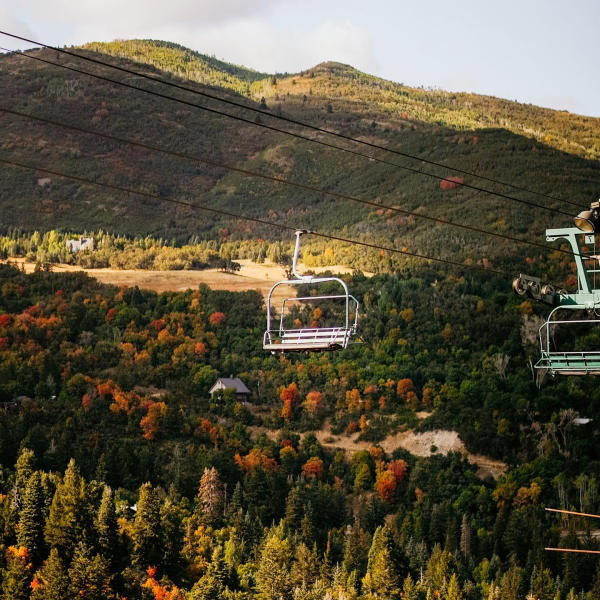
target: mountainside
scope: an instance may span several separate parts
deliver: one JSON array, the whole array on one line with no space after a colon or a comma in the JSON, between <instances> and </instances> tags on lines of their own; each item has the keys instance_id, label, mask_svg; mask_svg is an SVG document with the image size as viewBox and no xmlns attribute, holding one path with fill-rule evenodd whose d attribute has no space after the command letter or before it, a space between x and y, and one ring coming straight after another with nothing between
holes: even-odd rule
<instances>
[{"instance_id":1,"label":"mountainside","mask_svg":"<svg viewBox=\"0 0 600 600\"><path fill-rule=\"evenodd\" d=\"M231 65L170 43L135 40L89 45L77 51L181 82L257 107L263 99L268 110L407 153L587 205L595 197L600 169L600 120L482 96L415 89L369 76L343 64L325 63L295 75L270 75ZM546 227L564 224L570 218L463 188L444 190L436 179L300 140L247 123L243 123L12 54L0 58L4 106L32 114L365 199L539 241ZM383 241L433 256L499 260L531 253L527 248L423 220L236 173L4 114L1 157L176 199L182 199L288 225ZM90 185L2 165L0 220L5 227L83 229L103 228L117 233L158 235L183 241L191 238L288 237L279 230ZM97 73L269 125L315 135L280 121L130 76L49 51L31 51L30 55ZM319 139L447 178L455 172L319 135ZM577 208L466 176L465 182L561 209L570 214Z\"/></svg>"},{"instance_id":2,"label":"mountainside","mask_svg":"<svg viewBox=\"0 0 600 600\"><path fill-rule=\"evenodd\" d=\"M396 270L384 252L377 255L372 278L357 271L344 277L360 308L358 334L344 351L276 354L263 351L266 310L259 291L216 291L202 284L186 291L158 293L137 287L104 285L80 272L53 273L49 264L67 254L65 232L25 233L12 229L94 229L98 250L68 258L92 265L118 258L117 268L139 260L140 267L197 268L216 263L233 272L238 254L282 262L289 233L161 202L161 198L188 200L293 226L308 227L459 260L489 258L495 266L528 265L558 284L569 271L572 255L535 251L372 207L368 208L52 126L1 112L0 160L29 163L157 196L143 197L45 173L2 166L0 198L0 258L21 254L38 261L34 273L0 263L0 599L259 600L491 600L595 600L600 598L600 568L593 556L547 552L558 547L600 553L600 541L585 518L548 513L545 507L600 513L600 388L592 377L552 377L533 366L539 357L538 331L549 308L513 293L504 277L420 263ZM414 90L372 78L343 65L328 64L291 76L266 75L223 63L163 42L132 41L88 47L129 56L107 58L163 77L185 75L221 95L292 116L411 153L586 203L597 194L599 121L486 98ZM90 79L16 55L0 57L1 106L281 177L541 241L544 227L571 220L419 176L208 113ZM319 328L344 321L344 311L314 278L298 288L299 301L286 304L293 327ZM599 349L598 319L550 328L552 341L568 351ZM341 260L338 244L319 241L303 257L309 268L322 259ZM163 88L130 75L105 75L164 92ZM75 66L78 62L38 50L32 56ZM249 389L212 390L235 376ZM353 246L353 265L364 266L368 258L363 248ZM174 248L164 236L206 241ZM174 95L216 108L216 104L179 90ZM115 237L105 232L152 233L158 237ZM569 214L577 208L551 201ZM546 142L523 130L549 135ZM510 118L510 126L490 122Z\"/></svg>"}]
</instances>

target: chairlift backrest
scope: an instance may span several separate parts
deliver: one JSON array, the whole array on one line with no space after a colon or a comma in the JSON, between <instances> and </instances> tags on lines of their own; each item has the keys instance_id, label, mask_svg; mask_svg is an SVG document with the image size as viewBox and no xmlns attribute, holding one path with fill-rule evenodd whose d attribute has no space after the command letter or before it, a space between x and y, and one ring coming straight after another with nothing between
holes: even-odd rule
<instances>
[{"instance_id":1,"label":"chairlift backrest","mask_svg":"<svg viewBox=\"0 0 600 600\"><path fill-rule=\"evenodd\" d=\"M319 351L341 349L346 349L351 338L356 332L358 323L359 303L349 292L347 285L343 280L337 277L318 277L308 274L299 274L297 269L300 247L300 238L307 231L298 229L295 233L296 239L292 268L294 278L280 281L274 284L269 292L267 300L267 327L263 339L263 349L273 352L310 351ZM334 300L341 301L344 306L344 315L343 320L333 326L323 327L302 327L290 328L285 324L286 306L290 301L319 303ZM302 297L294 296L283 298L278 326L274 328L273 299L273 292L280 286L301 286L309 283L320 286L333 282L339 284L341 288L340 294L328 294Z\"/></svg>"}]
</instances>

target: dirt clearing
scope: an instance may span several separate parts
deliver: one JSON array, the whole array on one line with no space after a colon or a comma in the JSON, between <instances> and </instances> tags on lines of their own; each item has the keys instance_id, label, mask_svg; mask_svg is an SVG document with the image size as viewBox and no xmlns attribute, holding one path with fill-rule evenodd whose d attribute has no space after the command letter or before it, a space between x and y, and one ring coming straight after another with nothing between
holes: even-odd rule
<instances>
[{"instance_id":1,"label":"dirt clearing","mask_svg":"<svg viewBox=\"0 0 600 600\"><path fill-rule=\"evenodd\" d=\"M168 271L134 270L121 270L108 268L94 269L86 269L76 266L60 264L51 266L54 272L66 272L83 271L103 283L131 287L137 286L141 289L147 289L159 292L173 291L177 292L196 288L203 283L216 290L242 291L258 290L265 298L274 283L286 279L284 267L270 263L257 264L249 260L237 260L242 265L238 273L225 273L217 269ZM347 267L336 265L328 267L317 267L312 270L318 273L328 270L334 273L346 274L353 271ZM10 263L24 264L26 272L32 272L35 267L34 263L27 262L23 259L11 259ZM281 286L274 295L274 299L280 299L290 294L290 287ZM366 272L367 276L373 275ZM291 295L295 295L295 290Z\"/></svg>"}]
</instances>

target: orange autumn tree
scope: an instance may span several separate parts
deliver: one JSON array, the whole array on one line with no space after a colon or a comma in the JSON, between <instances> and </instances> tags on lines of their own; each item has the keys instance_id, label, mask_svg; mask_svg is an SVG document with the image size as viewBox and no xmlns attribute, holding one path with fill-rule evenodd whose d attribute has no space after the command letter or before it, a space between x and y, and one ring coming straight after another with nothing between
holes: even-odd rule
<instances>
[{"instance_id":1,"label":"orange autumn tree","mask_svg":"<svg viewBox=\"0 0 600 600\"><path fill-rule=\"evenodd\" d=\"M394 498L396 490L397 484L394 474L391 471L387 470L377 476L376 485L376 489L380 497L387 502L391 502Z\"/></svg>"},{"instance_id":2,"label":"orange autumn tree","mask_svg":"<svg viewBox=\"0 0 600 600\"><path fill-rule=\"evenodd\" d=\"M317 416L323 408L323 396L321 392L317 391L310 391L307 395L303 405L304 408L309 415L313 417Z\"/></svg>"},{"instance_id":3,"label":"orange autumn tree","mask_svg":"<svg viewBox=\"0 0 600 600\"><path fill-rule=\"evenodd\" d=\"M247 472L251 472L260 467L266 470L275 470L278 466L277 462L272 458L263 453L260 448L253 448L246 456L242 456L238 453L236 453L234 459L239 468Z\"/></svg>"},{"instance_id":4,"label":"orange autumn tree","mask_svg":"<svg viewBox=\"0 0 600 600\"><path fill-rule=\"evenodd\" d=\"M157 402L153 402L149 404L147 414L140 420L140 426L143 432L143 437L148 440L153 440L158 432L160 422L167 412L167 405L162 401Z\"/></svg>"},{"instance_id":5,"label":"orange autumn tree","mask_svg":"<svg viewBox=\"0 0 600 600\"><path fill-rule=\"evenodd\" d=\"M403 459L398 459L390 462L385 470L380 470L377 476L375 487L380 497L387 502L392 502L394 498L399 485L404 479L409 465Z\"/></svg>"},{"instance_id":6,"label":"orange autumn tree","mask_svg":"<svg viewBox=\"0 0 600 600\"><path fill-rule=\"evenodd\" d=\"M310 457L307 461L302 467L302 471L305 476L310 478L314 478L318 479L322 477L324 470L324 466L323 462L320 458L316 457Z\"/></svg>"},{"instance_id":7,"label":"orange autumn tree","mask_svg":"<svg viewBox=\"0 0 600 600\"><path fill-rule=\"evenodd\" d=\"M156 567L148 567L146 572L148 576L142 587L150 589L154 596L154 600L185 600L186 594L175 585L171 585L170 590L168 585L159 583L156 579Z\"/></svg>"},{"instance_id":8,"label":"orange autumn tree","mask_svg":"<svg viewBox=\"0 0 600 600\"><path fill-rule=\"evenodd\" d=\"M296 383L292 382L291 384L282 388L280 394L280 398L283 402L281 415L287 422L291 419L294 407L297 405L299 398L299 391Z\"/></svg>"},{"instance_id":9,"label":"orange autumn tree","mask_svg":"<svg viewBox=\"0 0 600 600\"><path fill-rule=\"evenodd\" d=\"M401 399L406 401L409 392L414 392L415 388L413 381L409 378L405 378L398 381L397 386L397 394Z\"/></svg>"}]
</instances>

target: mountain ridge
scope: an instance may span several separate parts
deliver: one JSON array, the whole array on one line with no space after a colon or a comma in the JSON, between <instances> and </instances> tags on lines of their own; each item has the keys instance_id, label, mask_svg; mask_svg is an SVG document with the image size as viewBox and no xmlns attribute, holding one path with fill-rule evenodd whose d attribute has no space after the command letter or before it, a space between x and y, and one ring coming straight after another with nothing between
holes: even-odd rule
<instances>
[{"instance_id":1,"label":"mountain ridge","mask_svg":"<svg viewBox=\"0 0 600 600\"><path fill-rule=\"evenodd\" d=\"M541 240L547 226L563 226L566 218L501 201L465 188L443 190L438 178L451 176L453 171L394 156L385 159L413 171L375 162L265 130L260 123L285 128L275 117L279 114L442 164L449 163L468 171L585 204L595 197L600 162L574 153L572 141L592 155L600 145L600 119L591 119L587 129L579 117L483 97L468 106L470 96L409 88L373 77L339 63L323 63L297 75L271 75L249 83L206 63L189 65L182 47L117 41L109 47L114 54L89 55L109 62L118 58L129 70L148 71L170 80L184 63L204 81L181 80L183 71L172 81L191 87L243 103L273 113L273 117L229 107L226 111L251 121L242 123L184 105L121 88L14 54L0 57L0 78L6 105L27 113L249 170L380 203L382 209L370 208L213 167L62 130L5 114L2 157L151 192L160 198L184 198L232 212L292 226L393 244L416 252L443 257L458 256L466 260L514 258L522 263L525 248L493 243L488 236L476 236L387 210L391 205L503 233ZM104 229L118 233L149 235L182 241L195 237L218 240L256 237L276 239L282 235L266 228L205 215L147 199L141 201L85 184L54 180L46 187L35 174L2 166L0 220L3 227L74 230ZM113 55L129 47L157 49L172 71ZM536 130L547 111L558 134L546 142L525 135L525 130ZM177 91L178 97L211 108L223 109L220 104ZM45 50L28 53L55 62L57 52ZM507 110L518 127L509 128L499 125ZM81 60L66 56L58 64L81 68ZM566 208L562 203L545 199L551 208ZM506 188L487 182L484 187L505 192ZM102 74L117 79L123 76L105 69ZM434 177L422 177L414 169L430 171ZM140 85L140 79L126 75L124 79ZM149 88L167 93L155 84L144 82ZM480 181L465 175L467 184Z\"/></svg>"}]
</instances>

